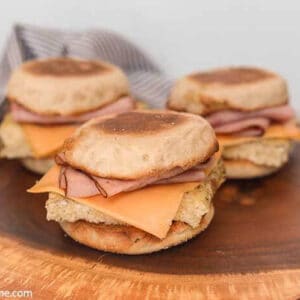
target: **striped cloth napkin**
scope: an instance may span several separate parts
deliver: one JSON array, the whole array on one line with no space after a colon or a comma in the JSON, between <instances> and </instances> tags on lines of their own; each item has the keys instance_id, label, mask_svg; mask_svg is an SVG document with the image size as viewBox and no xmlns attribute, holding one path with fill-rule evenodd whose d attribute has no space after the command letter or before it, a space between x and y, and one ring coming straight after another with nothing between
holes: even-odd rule
<instances>
[{"instance_id":1,"label":"striped cloth napkin","mask_svg":"<svg viewBox=\"0 0 300 300\"><path fill-rule=\"evenodd\" d=\"M134 97L146 101L150 106L158 108L164 107L166 98L169 92L171 81L153 61L135 45L116 33L104 30L92 30L81 32L70 32L52 29L48 29L27 25L15 25L8 39L0 64L0 106L3 111L6 85L12 70L25 61L30 59L63 56L70 56L91 59L99 59L107 61L120 67L127 75L131 84L131 90Z\"/></svg>"}]
</instances>

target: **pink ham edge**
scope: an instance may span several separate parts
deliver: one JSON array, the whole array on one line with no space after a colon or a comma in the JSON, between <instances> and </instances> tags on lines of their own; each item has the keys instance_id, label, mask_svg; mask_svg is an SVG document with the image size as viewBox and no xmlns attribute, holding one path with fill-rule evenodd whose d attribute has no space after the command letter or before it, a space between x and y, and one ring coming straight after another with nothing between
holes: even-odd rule
<instances>
[{"instance_id":1,"label":"pink ham edge","mask_svg":"<svg viewBox=\"0 0 300 300\"><path fill-rule=\"evenodd\" d=\"M60 170L58 181L59 181L59 187L65 190L67 189L67 181L65 171L66 171L66 167L64 166L62 166Z\"/></svg>"},{"instance_id":2,"label":"pink ham edge","mask_svg":"<svg viewBox=\"0 0 300 300\"><path fill-rule=\"evenodd\" d=\"M122 192L127 192L139 189L148 185L153 184L162 179L166 180L179 174L183 172L182 168L177 167L172 170L165 173L160 176L155 176L134 180L127 180L109 179L95 176L91 176L99 186L104 191L103 196L108 197L113 196Z\"/></svg>"},{"instance_id":3,"label":"pink ham edge","mask_svg":"<svg viewBox=\"0 0 300 300\"><path fill-rule=\"evenodd\" d=\"M89 120L92 118L110 114L116 114L129 111L135 109L135 102L132 98L128 97L122 97L117 101L113 103L93 111L76 115L70 115L66 116L58 115L42 115L32 112L15 102L11 102L11 113L14 120L18 122L30 123L43 124L56 124L77 123L81 123Z\"/></svg>"},{"instance_id":4,"label":"pink ham edge","mask_svg":"<svg viewBox=\"0 0 300 300\"><path fill-rule=\"evenodd\" d=\"M211 114L205 117L207 121L211 124L211 126L215 128L215 127L226 124L232 122L238 121L244 118L245 117L245 113L243 112L228 110L223 110L225 111L219 111Z\"/></svg>"},{"instance_id":5,"label":"pink ham edge","mask_svg":"<svg viewBox=\"0 0 300 300\"><path fill-rule=\"evenodd\" d=\"M262 136L264 133L266 131L260 128L248 128L250 129L245 129L236 133L231 134L234 136L243 137L251 137Z\"/></svg>"},{"instance_id":6,"label":"pink ham edge","mask_svg":"<svg viewBox=\"0 0 300 300\"><path fill-rule=\"evenodd\" d=\"M288 105L281 105L283 106L272 107L254 111L246 112L230 110L225 110L216 112L206 116L206 120L214 127L241 120L255 118L260 117L269 119L273 121L281 122L285 122L289 120L295 116L293 109Z\"/></svg>"},{"instance_id":7,"label":"pink ham edge","mask_svg":"<svg viewBox=\"0 0 300 300\"><path fill-rule=\"evenodd\" d=\"M257 111L257 113L256 115L254 111L253 114L253 116L262 117L266 117L272 120L273 121L282 122L286 122L291 119L295 117L295 113L291 106L287 105L284 105L280 106L267 108Z\"/></svg>"},{"instance_id":8,"label":"pink ham edge","mask_svg":"<svg viewBox=\"0 0 300 300\"><path fill-rule=\"evenodd\" d=\"M234 122L233 122L218 126L214 128L216 133L223 134L233 134L242 133L243 130L254 129L260 129L260 134L261 134L266 130L270 123L270 120L266 118L253 118L251 119L242 120Z\"/></svg>"},{"instance_id":9,"label":"pink ham edge","mask_svg":"<svg viewBox=\"0 0 300 300\"><path fill-rule=\"evenodd\" d=\"M206 177L205 172L196 168L195 169L193 168L176 176L169 178L159 180L153 184L156 184L154 185L164 184L181 183L199 181L203 181Z\"/></svg>"}]
</instances>

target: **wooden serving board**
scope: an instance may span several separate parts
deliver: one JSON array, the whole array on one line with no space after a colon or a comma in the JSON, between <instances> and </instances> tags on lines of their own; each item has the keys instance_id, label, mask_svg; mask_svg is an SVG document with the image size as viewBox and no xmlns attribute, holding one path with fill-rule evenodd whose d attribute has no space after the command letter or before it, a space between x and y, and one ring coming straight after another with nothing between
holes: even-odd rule
<instances>
[{"instance_id":1,"label":"wooden serving board","mask_svg":"<svg viewBox=\"0 0 300 300\"><path fill-rule=\"evenodd\" d=\"M282 171L270 177L251 181L227 182L218 193L215 200L216 214L211 226L203 233L188 243L156 254L137 256L114 255L93 250L78 244L65 236L56 223L46 221L44 207L46 195L36 195L28 194L24 191L34 183L37 177L23 169L17 162L0 161L0 290L32 290L34 299L256 299L297 299L300 295L300 147L297 146L290 162Z\"/></svg>"}]
</instances>

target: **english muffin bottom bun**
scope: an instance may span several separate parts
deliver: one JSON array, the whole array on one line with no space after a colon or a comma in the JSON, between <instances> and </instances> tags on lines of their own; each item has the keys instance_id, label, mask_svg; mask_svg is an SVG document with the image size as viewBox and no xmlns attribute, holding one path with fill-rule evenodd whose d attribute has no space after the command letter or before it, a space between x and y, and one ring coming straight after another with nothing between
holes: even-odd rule
<instances>
[{"instance_id":1,"label":"english muffin bottom bun","mask_svg":"<svg viewBox=\"0 0 300 300\"><path fill-rule=\"evenodd\" d=\"M6 158L16 158L21 159L24 165L31 170L36 170L40 173L48 170L49 161L62 146L64 140L72 134L79 125L95 117L120 113L133 110L137 107L136 102L129 94L129 85L125 74L117 67L106 62L62 57L28 61L23 64L13 72L8 83L6 96L10 104L8 112L0 129L0 135L2 147L0 156ZM13 138L9 138L12 132Z\"/></svg>"},{"instance_id":2,"label":"english muffin bottom bun","mask_svg":"<svg viewBox=\"0 0 300 300\"><path fill-rule=\"evenodd\" d=\"M52 158L38 159L27 157L29 158L24 158L20 160L21 163L25 168L34 173L42 175L46 173L54 164L54 159Z\"/></svg>"},{"instance_id":3,"label":"english muffin bottom bun","mask_svg":"<svg viewBox=\"0 0 300 300\"><path fill-rule=\"evenodd\" d=\"M83 221L71 222L64 222L60 223L61 228L72 238L76 241L80 243L96 249L108 252L123 254L134 255L152 253L178 245L191 239L207 228L213 218L214 212L213 206L211 206L200 222L198 226L194 228L183 222L173 222L167 235L163 240L159 239L141 230L130 226L97 224L94 224Z\"/></svg>"},{"instance_id":4,"label":"english muffin bottom bun","mask_svg":"<svg viewBox=\"0 0 300 300\"><path fill-rule=\"evenodd\" d=\"M48 192L49 196L46 203L47 219L57 221L66 233L76 241L99 250L127 254L139 254L155 252L187 241L205 229L213 217L213 196L224 180L224 168L213 129L203 118L191 114L166 111L137 111L98 118L90 121L78 129L70 138L66 140L62 149L56 157L56 165L28 192L35 193Z\"/></svg>"},{"instance_id":5,"label":"english muffin bottom bun","mask_svg":"<svg viewBox=\"0 0 300 300\"><path fill-rule=\"evenodd\" d=\"M195 73L178 80L171 91L167 105L171 110L184 111L204 116L214 129L223 152L227 176L229 178L251 178L269 175L280 169L288 160L292 142L300 140L300 131L296 124L293 110L288 103L288 90L286 82L281 76L270 71L254 67L230 67Z\"/></svg>"},{"instance_id":6,"label":"english muffin bottom bun","mask_svg":"<svg viewBox=\"0 0 300 300\"><path fill-rule=\"evenodd\" d=\"M285 139L267 139L262 138L231 146L225 147L223 151L223 157L226 171L226 175L230 178L246 178L244 179L267 176L275 172L288 162L289 156L292 149L292 141Z\"/></svg>"}]
</instances>

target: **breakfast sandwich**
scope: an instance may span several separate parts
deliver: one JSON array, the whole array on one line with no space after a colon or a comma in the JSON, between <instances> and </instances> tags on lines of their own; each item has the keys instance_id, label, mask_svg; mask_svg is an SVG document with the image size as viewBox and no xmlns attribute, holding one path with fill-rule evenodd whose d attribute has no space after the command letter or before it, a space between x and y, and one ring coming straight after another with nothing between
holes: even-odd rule
<instances>
[{"instance_id":1,"label":"breakfast sandwich","mask_svg":"<svg viewBox=\"0 0 300 300\"><path fill-rule=\"evenodd\" d=\"M54 154L62 147L64 139L69 137L80 124L94 117L108 114L125 112L135 108L135 101L129 97L129 84L125 75L118 67L104 62L63 57L29 61L23 64L12 74L8 84L6 97L9 103L9 109L0 126L0 157L11 159L20 159L26 167L38 173L45 173L53 163Z\"/></svg>"},{"instance_id":2,"label":"breakfast sandwich","mask_svg":"<svg viewBox=\"0 0 300 300\"><path fill-rule=\"evenodd\" d=\"M250 178L268 175L280 169L288 160L293 141L300 139L300 132L296 125L294 111L288 103L288 92L287 85L284 79L278 75L269 71L257 68L247 67L233 67L192 74L181 79L177 82L171 91L167 105L169 109L188 112L203 116L214 128L221 147L227 175L230 178Z\"/></svg>"},{"instance_id":3,"label":"breakfast sandwich","mask_svg":"<svg viewBox=\"0 0 300 300\"><path fill-rule=\"evenodd\" d=\"M210 223L214 214L212 199L216 191L224 180L224 168L218 150L218 145L214 131L207 121L200 117L192 114L153 110L155 111L135 111L93 119L82 126L65 142L63 147L56 157L56 165L49 170L40 181L28 191L32 193L50 193L46 203L47 219L56 221L71 238L90 247L105 251L128 254L139 254L155 252L187 241L203 231Z\"/></svg>"}]
</instances>

